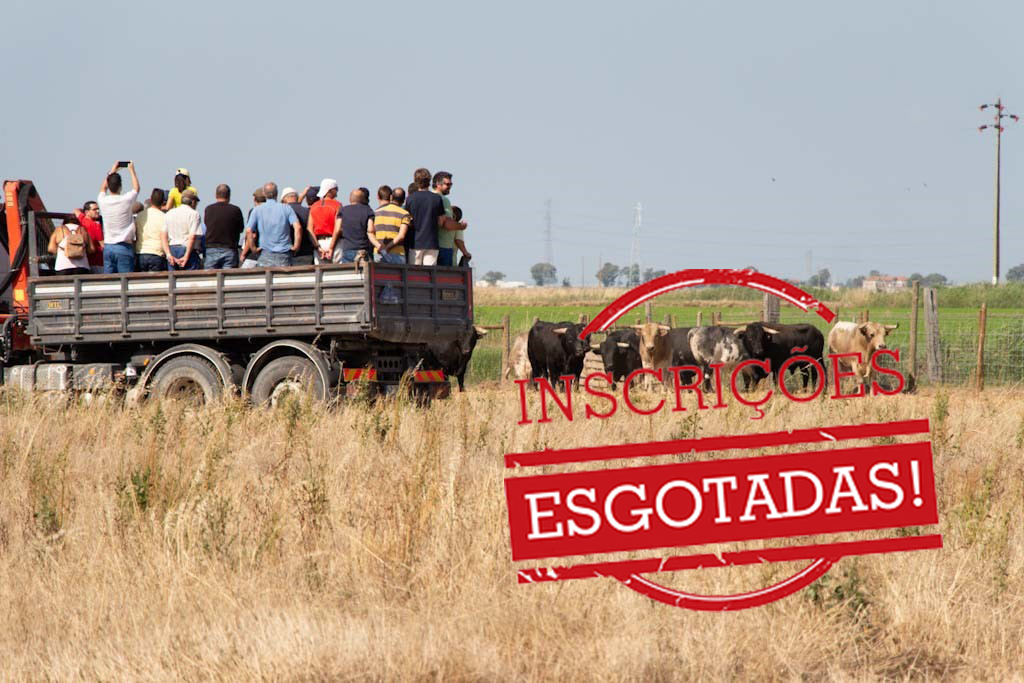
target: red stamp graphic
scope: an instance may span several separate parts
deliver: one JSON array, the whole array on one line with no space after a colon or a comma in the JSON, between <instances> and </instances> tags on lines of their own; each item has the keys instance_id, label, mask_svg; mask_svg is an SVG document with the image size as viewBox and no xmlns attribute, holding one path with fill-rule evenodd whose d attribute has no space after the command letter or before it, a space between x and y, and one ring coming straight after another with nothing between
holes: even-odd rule
<instances>
[{"instance_id":1,"label":"red stamp graphic","mask_svg":"<svg viewBox=\"0 0 1024 683\"><path fill-rule=\"evenodd\" d=\"M510 477L505 480L513 561L819 535L933 525L938 521L928 420L908 420L897 422L834 426L790 431L506 454L506 468L635 460L675 454L748 450L898 436L926 435L924 440L760 456ZM707 554L674 556L521 570L517 573L520 584L610 576L654 600L684 608L712 611L750 608L778 600L809 585L845 556L941 548L941 534L929 534ZM828 322L835 316L806 293L768 276L742 271L684 271L655 280L628 293L600 313L581 335L605 329L626 311L653 295L681 287L716 282L749 286L772 292L807 310L814 308ZM643 576L649 573L800 560L810 562L804 569L775 585L739 595L695 595L660 586ZM524 389L527 382L519 383L524 423L528 422ZM832 398L846 398L863 394L838 394ZM568 420L573 416L559 405Z\"/></svg>"}]
</instances>

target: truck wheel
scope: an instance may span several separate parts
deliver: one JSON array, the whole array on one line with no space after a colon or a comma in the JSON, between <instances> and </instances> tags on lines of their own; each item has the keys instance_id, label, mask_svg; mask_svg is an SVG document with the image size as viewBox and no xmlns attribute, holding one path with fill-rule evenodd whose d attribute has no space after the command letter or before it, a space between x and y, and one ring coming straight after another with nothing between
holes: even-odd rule
<instances>
[{"instance_id":1,"label":"truck wheel","mask_svg":"<svg viewBox=\"0 0 1024 683\"><path fill-rule=\"evenodd\" d=\"M221 378L211 363L195 356L178 356L170 359L155 372L151 385L150 396L161 399L177 399L210 403L221 397L223 389Z\"/></svg>"},{"instance_id":2,"label":"truck wheel","mask_svg":"<svg viewBox=\"0 0 1024 683\"><path fill-rule=\"evenodd\" d=\"M323 397L325 389L320 375L313 362L306 358L295 356L285 356L271 361L259 371L251 389L251 400L256 405L275 405L287 394L304 394L317 399Z\"/></svg>"}]
</instances>

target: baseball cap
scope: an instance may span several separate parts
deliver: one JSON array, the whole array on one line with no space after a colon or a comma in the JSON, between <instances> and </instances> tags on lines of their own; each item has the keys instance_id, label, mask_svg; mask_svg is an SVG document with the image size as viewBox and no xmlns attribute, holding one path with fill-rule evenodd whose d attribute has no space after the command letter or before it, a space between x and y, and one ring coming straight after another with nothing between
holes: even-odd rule
<instances>
[{"instance_id":1,"label":"baseball cap","mask_svg":"<svg viewBox=\"0 0 1024 683\"><path fill-rule=\"evenodd\" d=\"M298 193L296 189L291 187L285 187L280 193L280 198L282 199L291 194L298 196Z\"/></svg>"},{"instance_id":2,"label":"baseball cap","mask_svg":"<svg viewBox=\"0 0 1024 683\"><path fill-rule=\"evenodd\" d=\"M199 198L197 194L191 190L187 190L181 194L181 198L182 202L189 201L194 201L198 202Z\"/></svg>"},{"instance_id":3,"label":"baseball cap","mask_svg":"<svg viewBox=\"0 0 1024 683\"><path fill-rule=\"evenodd\" d=\"M311 205L317 201L318 197L318 191L316 187L310 186L306 193L305 197L307 204Z\"/></svg>"},{"instance_id":4,"label":"baseball cap","mask_svg":"<svg viewBox=\"0 0 1024 683\"><path fill-rule=\"evenodd\" d=\"M337 180L330 178L324 178L321 182L317 197L321 198L325 197L328 192L333 189L337 189L338 185Z\"/></svg>"},{"instance_id":5,"label":"baseball cap","mask_svg":"<svg viewBox=\"0 0 1024 683\"><path fill-rule=\"evenodd\" d=\"M190 174L187 168L181 167L176 170L176 173L179 174L190 177Z\"/></svg>"}]
</instances>

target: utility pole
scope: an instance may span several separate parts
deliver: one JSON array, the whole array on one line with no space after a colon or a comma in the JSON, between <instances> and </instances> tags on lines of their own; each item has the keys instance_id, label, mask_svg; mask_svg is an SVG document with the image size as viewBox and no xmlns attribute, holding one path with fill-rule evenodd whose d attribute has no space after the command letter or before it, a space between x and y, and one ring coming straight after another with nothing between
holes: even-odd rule
<instances>
[{"instance_id":1,"label":"utility pole","mask_svg":"<svg viewBox=\"0 0 1024 683\"><path fill-rule=\"evenodd\" d=\"M979 107L983 111L991 106L995 109L994 124L979 126L979 131L983 131L989 128L995 128L997 141L996 150L995 193L994 238L993 275L992 280L993 285L998 285L1000 270L1000 186L1001 164L1001 134L1004 130L1002 119L1007 117L1019 122L1019 116L1003 112L1005 108L1001 102L1001 98L997 98L996 104L984 104Z\"/></svg>"},{"instance_id":2,"label":"utility pole","mask_svg":"<svg viewBox=\"0 0 1024 683\"><path fill-rule=\"evenodd\" d=\"M631 277L634 264L637 264L637 284L639 284L640 277L639 268L636 255L637 249L637 244L642 224L642 207L640 203L637 203L634 208L634 218L633 235L630 254L630 263L628 264L629 272L627 276L627 283L631 285L634 284Z\"/></svg>"},{"instance_id":3,"label":"utility pole","mask_svg":"<svg viewBox=\"0 0 1024 683\"><path fill-rule=\"evenodd\" d=\"M545 201L545 262L553 266L552 226L551 223L551 212L552 202L550 198Z\"/></svg>"}]
</instances>

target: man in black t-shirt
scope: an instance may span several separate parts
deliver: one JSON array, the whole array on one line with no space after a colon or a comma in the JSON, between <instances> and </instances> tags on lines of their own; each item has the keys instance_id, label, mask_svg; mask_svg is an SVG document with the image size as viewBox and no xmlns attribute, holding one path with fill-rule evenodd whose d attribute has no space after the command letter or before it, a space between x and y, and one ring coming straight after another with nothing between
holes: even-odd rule
<instances>
[{"instance_id":1,"label":"man in black t-shirt","mask_svg":"<svg viewBox=\"0 0 1024 683\"><path fill-rule=\"evenodd\" d=\"M442 195L428 191L432 177L428 169L420 168L415 171L414 180L417 190L408 197L404 208L412 215L412 230L413 238L411 248L407 250L409 264L433 266L437 264L439 250L438 231L448 224L450 229L458 229L460 225L465 228L465 223L457 223L446 215Z\"/></svg>"},{"instance_id":2,"label":"man in black t-shirt","mask_svg":"<svg viewBox=\"0 0 1024 683\"><path fill-rule=\"evenodd\" d=\"M302 226L302 240L299 250L292 253L292 265L313 265L314 261L313 257L314 247L311 236L306 228L309 216L309 208L301 204L299 197L306 195L310 188L306 188L301 195L292 188L286 186L281 197L281 202L290 205Z\"/></svg>"},{"instance_id":3,"label":"man in black t-shirt","mask_svg":"<svg viewBox=\"0 0 1024 683\"><path fill-rule=\"evenodd\" d=\"M239 264L237 244L244 229L244 220L240 208L230 203L230 187L226 184L219 184L216 189L216 202L206 207L203 219L207 227L205 269L214 269L237 268Z\"/></svg>"},{"instance_id":4,"label":"man in black t-shirt","mask_svg":"<svg viewBox=\"0 0 1024 683\"><path fill-rule=\"evenodd\" d=\"M342 244L342 263L353 263L359 258L361 251L363 260L372 260L370 253L371 246L378 249L381 245L374 232L374 211L368 206L369 196L357 188L350 193L350 203L339 210L336 226L328 251L333 254L340 236Z\"/></svg>"}]
</instances>

